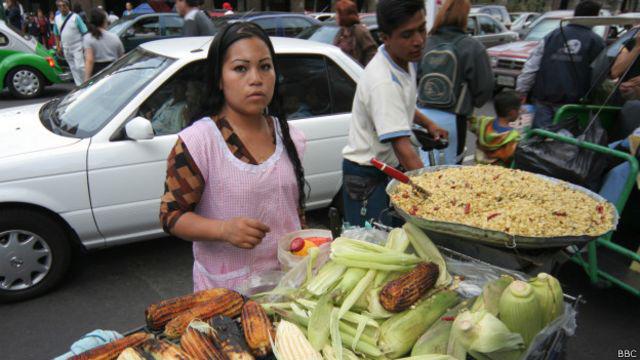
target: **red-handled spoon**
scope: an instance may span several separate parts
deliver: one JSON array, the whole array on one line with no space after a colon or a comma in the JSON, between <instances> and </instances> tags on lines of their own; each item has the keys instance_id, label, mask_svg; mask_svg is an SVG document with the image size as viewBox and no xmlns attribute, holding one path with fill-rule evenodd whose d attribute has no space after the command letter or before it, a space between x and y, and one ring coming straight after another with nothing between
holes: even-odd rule
<instances>
[{"instance_id":1,"label":"red-handled spoon","mask_svg":"<svg viewBox=\"0 0 640 360\"><path fill-rule=\"evenodd\" d=\"M393 167L388 165L385 163L380 161L373 157L370 161L372 165L389 176L403 183L410 185L414 191L426 198L430 196L429 192L420 186L416 184L405 174Z\"/></svg>"}]
</instances>

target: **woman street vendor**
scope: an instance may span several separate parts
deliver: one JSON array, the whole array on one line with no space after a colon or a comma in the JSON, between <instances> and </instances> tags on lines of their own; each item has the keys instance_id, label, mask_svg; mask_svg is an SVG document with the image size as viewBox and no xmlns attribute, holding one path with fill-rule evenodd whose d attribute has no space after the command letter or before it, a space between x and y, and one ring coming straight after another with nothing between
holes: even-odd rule
<instances>
[{"instance_id":1,"label":"woman street vendor","mask_svg":"<svg viewBox=\"0 0 640 360\"><path fill-rule=\"evenodd\" d=\"M194 291L217 287L231 288L241 292L248 290L251 276L278 268L277 251L277 239L290 232L299 230L303 221L305 195L304 190L304 171L300 163L306 142L303 133L287 124L278 90L279 77L272 44L264 31L250 22L240 22L229 25L218 34L210 47L207 60L208 75L207 100L204 116L182 131L168 158L165 188L160 210L160 219L166 232L193 243L194 266L193 271Z\"/></svg>"}]
</instances>

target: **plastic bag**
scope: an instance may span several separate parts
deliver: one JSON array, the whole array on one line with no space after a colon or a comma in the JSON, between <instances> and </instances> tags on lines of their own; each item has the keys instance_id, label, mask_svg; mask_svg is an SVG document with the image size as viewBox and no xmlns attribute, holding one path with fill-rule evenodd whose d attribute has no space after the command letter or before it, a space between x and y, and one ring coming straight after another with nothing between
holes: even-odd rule
<instances>
[{"instance_id":1,"label":"plastic bag","mask_svg":"<svg viewBox=\"0 0 640 360\"><path fill-rule=\"evenodd\" d=\"M607 156L599 153L570 144L536 136L523 141L517 147L514 159L516 168L564 180L597 192L601 185L604 172L607 166ZM597 120L583 133L575 116L559 124L550 126L547 130L576 138L579 140L606 146L607 142L607 133Z\"/></svg>"},{"instance_id":2,"label":"plastic bag","mask_svg":"<svg viewBox=\"0 0 640 360\"><path fill-rule=\"evenodd\" d=\"M304 230L296 231L288 234L279 239L278 242L277 257L282 269L286 271L292 268L304 259L304 256L298 256L293 254L289 251L291 242L295 238L299 237L303 238L316 237L323 237L332 238L331 231L322 229L306 229ZM320 247L329 247L329 244L324 244Z\"/></svg>"}]
</instances>

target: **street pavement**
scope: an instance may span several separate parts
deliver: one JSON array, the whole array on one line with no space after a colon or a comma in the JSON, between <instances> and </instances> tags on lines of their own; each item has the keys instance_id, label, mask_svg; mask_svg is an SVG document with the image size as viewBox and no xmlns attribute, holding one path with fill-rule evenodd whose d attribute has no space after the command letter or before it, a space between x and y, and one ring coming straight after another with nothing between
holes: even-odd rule
<instances>
[{"instance_id":1,"label":"street pavement","mask_svg":"<svg viewBox=\"0 0 640 360\"><path fill-rule=\"evenodd\" d=\"M191 274L193 261L190 243L173 238L162 238L75 256L70 273L60 286L52 292L41 297L20 303L0 305L0 360L29 359L49 359L66 352L73 342L94 329L106 329L125 332L144 324L144 309L148 304L188 293L192 290ZM619 358L618 351L635 350L636 356L640 356L640 315L639 299L617 288L600 289L589 284L586 274L576 265L570 263L563 266L558 276L566 293L573 295L583 295L587 302L578 306L578 328L576 334L568 340L565 359L596 360ZM328 224L326 209L309 212L308 217L311 227L324 227ZM0 108L21 105L27 102L12 100L3 92L0 96ZM72 86L52 87L46 93L47 98L63 95ZM487 105L479 111L484 114L492 114L491 105ZM469 149L473 149L473 137L467 141Z\"/></svg>"},{"instance_id":2,"label":"street pavement","mask_svg":"<svg viewBox=\"0 0 640 360\"><path fill-rule=\"evenodd\" d=\"M63 96L73 89L74 85L71 83L65 83L61 84L56 84L51 86L45 87L44 91L42 96L38 98L25 100L21 100L14 98L6 89L0 91L0 110L12 107L40 103L45 102L51 99L59 96Z\"/></svg>"}]
</instances>

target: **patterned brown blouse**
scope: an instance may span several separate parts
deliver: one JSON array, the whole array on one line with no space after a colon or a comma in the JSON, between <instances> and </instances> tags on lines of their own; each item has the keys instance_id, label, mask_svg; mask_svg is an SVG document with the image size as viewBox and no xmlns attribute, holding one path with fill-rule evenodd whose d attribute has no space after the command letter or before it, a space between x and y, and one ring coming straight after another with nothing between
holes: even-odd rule
<instances>
[{"instance_id":1,"label":"patterned brown blouse","mask_svg":"<svg viewBox=\"0 0 640 360\"><path fill-rule=\"evenodd\" d=\"M161 199L160 213L159 215L164 231L168 233L183 214L194 211L201 198L204 188L205 182L199 169L189 153L188 148L179 137L167 159L167 173L165 183L165 192ZM255 165L259 164L236 134L226 118L222 117L213 119L224 138L227 145L231 151L236 157L244 162ZM300 221L304 228L305 220L303 211L299 210ZM273 141L275 145L275 132L272 127ZM273 123L269 122L271 128Z\"/></svg>"}]
</instances>

